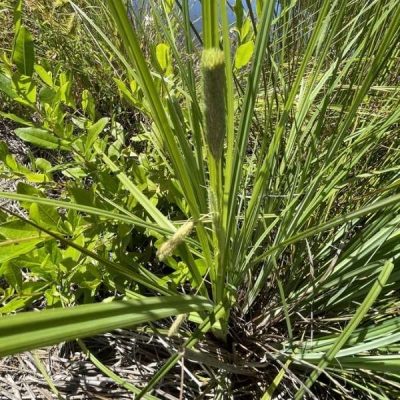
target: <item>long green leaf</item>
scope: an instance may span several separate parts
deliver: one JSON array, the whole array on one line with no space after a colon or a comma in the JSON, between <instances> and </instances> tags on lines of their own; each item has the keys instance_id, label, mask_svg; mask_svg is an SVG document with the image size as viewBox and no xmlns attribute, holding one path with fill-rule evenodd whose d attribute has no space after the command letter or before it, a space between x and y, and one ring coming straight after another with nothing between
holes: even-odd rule
<instances>
[{"instance_id":1,"label":"long green leaf","mask_svg":"<svg viewBox=\"0 0 400 400\"><path fill-rule=\"evenodd\" d=\"M212 311L212 304L204 298L187 296L152 297L139 300L131 300L85 305L61 309L51 309L39 312L28 312L0 318L0 357L55 344L64 341L91 336L120 328L124 328L139 324L164 318L173 315L188 313L194 311Z\"/></svg>"},{"instance_id":2,"label":"long green leaf","mask_svg":"<svg viewBox=\"0 0 400 400\"><path fill-rule=\"evenodd\" d=\"M31 127L27 127L25 128L19 128L15 130L16 135L23 140L42 148L54 150L56 149L61 150L70 150L71 148L69 142L61 139L56 136L48 131L43 129Z\"/></svg>"},{"instance_id":3,"label":"long green leaf","mask_svg":"<svg viewBox=\"0 0 400 400\"><path fill-rule=\"evenodd\" d=\"M391 261L387 261L384 265L377 279L367 296L359 307L354 315L343 331L332 346L322 358L317 367L306 381L305 385L308 389L313 385L323 371L335 357L340 350L347 342L353 332L361 322L379 295L393 271L394 265ZM300 399L304 396L305 392L304 388L301 388L295 395L296 400Z\"/></svg>"},{"instance_id":4,"label":"long green leaf","mask_svg":"<svg viewBox=\"0 0 400 400\"><path fill-rule=\"evenodd\" d=\"M263 62L269 38L275 5L275 0L265 2L261 19L260 27L255 46L252 68L248 80L245 98L243 102L240 122L238 130L238 135L236 145L234 151L233 163L226 165L232 170L226 170L225 175L228 179L225 185L225 201L228 202L227 225L227 237L229 238L235 222L235 217L237 206L237 198L243 172L244 159L248 142L250 127L254 111L261 74Z\"/></svg>"},{"instance_id":5,"label":"long green leaf","mask_svg":"<svg viewBox=\"0 0 400 400\"><path fill-rule=\"evenodd\" d=\"M329 221L318 226L309 228L290 237L277 245L273 247L254 259L254 263L260 262L267 256L273 253L276 249L284 247L288 245L325 231L345 223L366 215L371 214L382 209L398 204L400 200L400 194L398 194L376 202L346 215L336 217Z\"/></svg>"},{"instance_id":6,"label":"long green leaf","mask_svg":"<svg viewBox=\"0 0 400 400\"><path fill-rule=\"evenodd\" d=\"M143 90L149 105L151 111L151 115L157 127L159 133L162 137L167 148L170 158L187 199L189 205L195 218L199 218L198 199L204 196L195 193L201 189L193 179L200 174L191 174L188 172L196 166L192 165L187 165L176 142L174 133L171 127L169 118L161 100L159 91L157 90L150 71L140 47L138 39L132 27L132 24L127 15L125 6L122 0L108 0L109 8L113 16L120 35L128 55L129 59L136 68L140 86Z\"/></svg>"},{"instance_id":7,"label":"long green leaf","mask_svg":"<svg viewBox=\"0 0 400 400\"><path fill-rule=\"evenodd\" d=\"M97 358L89 350L81 339L78 339L77 341L83 352L94 365L104 374L109 377L117 384L123 387L134 394L138 394L142 391L140 389L119 376L109 368L105 365ZM158 398L154 396L149 395L145 395L144 398L146 400L158 400Z\"/></svg>"},{"instance_id":8,"label":"long green leaf","mask_svg":"<svg viewBox=\"0 0 400 400\"><path fill-rule=\"evenodd\" d=\"M70 209L93 215L99 216L111 221L119 221L125 223L129 223L137 226L156 231L164 235L172 235L176 229L168 229L157 224L145 221L132 214L123 214L95 207L88 206L78 203L51 199L9 192L0 192L0 198L40 204L63 208Z\"/></svg>"},{"instance_id":9,"label":"long green leaf","mask_svg":"<svg viewBox=\"0 0 400 400\"><path fill-rule=\"evenodd\" d=\"M32 76L34 68L34 48L32 36L25 26L20 26L16 35L13 51L13 60L17 67L20 73L27 76Z\"/></svg>"},{"instance_id":10,"label":"long green leaf","mask_svg":"<svg viewBox=\"0 0 400 400\"><path fill-rule=\"evenodd\" d=\"M201 338L212 328L214 324L222 318L226 313L226 305L221 303L216 306L213 311L198 327L196 331L188 338L182 347L185 349L189 349L196 345ZM138 400L147 393L151 391L154 387L183 357L185 353L184 352L180 352L172 355L157 372L148 383L139 395Z\"/></svg>"}]
</instances>

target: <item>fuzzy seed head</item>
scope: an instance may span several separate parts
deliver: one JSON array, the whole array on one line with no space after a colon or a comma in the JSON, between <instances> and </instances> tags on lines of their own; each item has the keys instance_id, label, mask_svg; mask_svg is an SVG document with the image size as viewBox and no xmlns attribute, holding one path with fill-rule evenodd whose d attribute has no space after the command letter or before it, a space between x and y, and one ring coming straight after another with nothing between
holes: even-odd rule
<instances>
[{"instance_id":1,"label":"fuzzy seed head","mask_svg":"<svg viewBox=\"0 0 400 400\"><path fill-rule=\"evenodd\" d=\"M225 73L225 61L223 51L217 48L203 50L202 61L202 69L204 85L204 109L205 131L205 139L209 149L214 158L218 160L222 158L224 141L226 130L225 89L226 82Z\"/></svg>"},{"instance_id":2,"label":"fuzzy seed head","mask_svg":"<svg viewBox=\"0 0 400 400\"><path fill-rule=\"evenodd\" d=\"M183 322L185 321L186 317L186 315L184 314L179 314L169 329L168 333L168 337L172 337L176 335Z\"/></svg>"},{"instance_id":3,"label":"fuzzy seed head","mask_svg":"<svg viewBox=\"0 0 400 400\"><path fill-rule=\"evenodd\" d=\"M190 221L188 221L184 224L177 230L173 236L173 238L178 239L181 243L185 238L185 237L189 235L193 229L194 227L194 223L191 219Z\"/></svg>"},{"instance_id":4,"label":"fuzzy seed head","mask_svg":"<svg viewBox=\"0 0 400 400\"><path fill-rule=\"evenodd\" d=\"M160 261L164 260L171 255L177 246L183 242L186 237L190 234L194 227L194 221L188 221L180 227L173 235L170 239L161 245L157 252L157 256Z\"/></svg>"},{"instance_id":5,"label":"fuzzy seed head","mask_svg":"<svg viewBox=\"0 0 400 400\"><path fill-rule=\"evenodd\" d=\"M211 48L209 49L205 49L202 54L202 68L205 69L212 70L217 68L224 67L225 62L225 58L224 53L223 51L217 48Z\"/></svg>"}]
</instances>

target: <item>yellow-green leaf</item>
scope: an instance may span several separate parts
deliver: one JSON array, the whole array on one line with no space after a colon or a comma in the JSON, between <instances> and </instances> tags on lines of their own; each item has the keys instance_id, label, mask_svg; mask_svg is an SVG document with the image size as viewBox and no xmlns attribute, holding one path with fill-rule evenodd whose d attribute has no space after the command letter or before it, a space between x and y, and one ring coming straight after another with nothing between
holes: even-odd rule
<instances>
[{"instance_id":1,"label":"yellow-green leaf","mask_svg":"<svg viewBox=\"0 0 400 400\"><path fill-rule=\"evenodd\" d=\"M49 149L70 150L69 142L63 140L52 134L48 131L40 128L29 127L27 128L20 128L15 130L16 135L23 140L33 144L39 147Z\"/></svg>"},{"instance_id":2,"label":"yellow-green leaf","mask_svg":"<svg viewBox=\"0 0 400 400\"><path fill-rule=\"evenodd\" d=\"M243 44L239 46L236 52L235 63L235 68L239 69L242 68L247 65L250 61L254 51L254 43L251 41L248 42Z\"/></svg>"},{"instance_id":3,"label":"yellow-green leaf","mask_svg":"<svg viewBox=\"0 0 400 400\"><path fill-rule=\"evenodd\" d=\"M169 13L173 10L172 9L174 4L174 0L163 0L164 6L165 4L166 12Z\"/></svg>"},{"instance_id":4,"label":"yellow-green leaf","mask_svg":"<svg viewBox=\"0 0 400 400\"><path fill-rule=\"evenodd\" d=\"M53 85L52 73L51 72L47 72L41 65L36 64L34 67L35 71L39 76L44 83L49 86L52 87Z\"/></svg>"},{"instance_id":5,"label":"yellow-green leaf","mask_svg":"<svg viewBox=\"0 0 400 400\"><path fill-rule=\"evenodd\" d=\"M27 76L31 76L33 72L34 66L34 49L33 40L31 35L29 31L23 26L21 26L16 36L14 45L13 54L13 61L17 67L20 73Z\"/></svg>"},{"instance_id":6,"label":"yellow-green leaf","mask_svg":"<svg viewBox=\"0 0 400 400\"><path fill-rule=\"evenodd\" d=\"M157 45L156 49L156 53L157 61L162 71L167 75L169 75L172 71L170 49L169 45L168 45L164 43L161 43Z\"/></svg>"}]
</instances>

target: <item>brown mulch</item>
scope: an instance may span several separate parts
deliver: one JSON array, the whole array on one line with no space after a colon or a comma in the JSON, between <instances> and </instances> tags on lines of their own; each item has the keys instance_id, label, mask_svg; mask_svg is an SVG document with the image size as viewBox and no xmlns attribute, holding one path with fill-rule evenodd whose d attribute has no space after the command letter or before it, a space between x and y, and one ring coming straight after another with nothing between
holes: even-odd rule
<instances>
[{"instance_id":1,"label":"brown mulch","mask_svg":"<svg viewBox=\"0 0 400 400\"><path fill-rule=\"evenodd\" d=\"M68 400L111 399L132 399L133 395L101 372L88 358L74 342L34 351L45 368L59 394L54 393L51 389L34 358L33 353L27 352L17 355L0 359L0 400L9 400L41 399L45 400L62 399ZM112 333L85 340L85 344L94 356L115 373L127 382L141 388L150 379L166 358L168 353L160 342L150 336L138 334L134 332L120 330ZM175 392L180 386L179 369L176 374L171 376L172 380L164 383L168 386L168 393L175 385ZM178 398L165 392L162 385L155 394L161 398L172 399ZM176 385L172 383L176 378Z\"/></svg>"}]
</instances>

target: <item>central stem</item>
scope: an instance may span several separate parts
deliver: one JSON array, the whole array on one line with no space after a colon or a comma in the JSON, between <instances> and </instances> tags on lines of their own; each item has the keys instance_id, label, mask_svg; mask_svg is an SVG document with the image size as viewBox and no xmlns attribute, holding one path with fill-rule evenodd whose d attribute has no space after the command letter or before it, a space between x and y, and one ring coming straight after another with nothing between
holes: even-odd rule
<instances>
[{"instance_id":1,"label":"central stem","mask_svg":"<svg viewBox=\"0 0 400 400\"><path fill-rule=\"evenodd\" d=\"M223 52L217 48L203 50L202 63L202 67L204 82L204 98L205 106L204 110L205 122L205 139L208 151L209 185L209 205L212 216L213 230L214 258L214 265L211 269L211 276L214 301L217 303L222 302L225 295L226 276L225 259L224 261L225 249L225 235L222 218L223 212L223 166L224 144L226 133L226 123L225 90L226 83L225 72L225 57ZM222 329L220 336L226 337L227 316L221 321Z\"/></svg>"}]
</instances>

